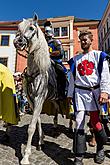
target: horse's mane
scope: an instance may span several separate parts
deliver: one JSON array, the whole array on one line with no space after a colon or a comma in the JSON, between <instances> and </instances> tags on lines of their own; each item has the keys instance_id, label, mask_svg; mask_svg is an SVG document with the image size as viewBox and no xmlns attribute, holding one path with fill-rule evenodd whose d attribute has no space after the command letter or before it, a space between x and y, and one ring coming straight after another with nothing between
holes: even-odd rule
<instances>
[{"instance_id":1,"label":"horse's mane","mask_svg":"<svg viewBox=\"0 0 110 165\"><path fill-rule=\"evenodd\" d=\"M49 69L50 65L50 58L48 49L48 45L44 35L39 26L37 23L36 21L37 30L38 38L36 37L37 36L33 37L32 42L30 49L30 56L33 51L34 55L34 60L37 66L41 72L45 72ZM35 24L34 23L36 22L33 23L33 19L29 19L25 20L22 20L24 21L19 24L20 29L22 29L22 34L29 25L30 27L30 23Z\"/></svg>"},{"instance_id":2,"label":"horse's mane","mask_svg":"<svg viewBox=\"0 0 110 165\"><path fill-rule=\"evenodd\" d=\"M37 54L37 51L34 57L36 63L39 63L39 68L43 68L40 70L44 71L48 70L48 69L50 66L50 58L48 45L43 33L39 27L38 25L38 36L39 38L40 48Z\"/></svg>"}]
</instances>

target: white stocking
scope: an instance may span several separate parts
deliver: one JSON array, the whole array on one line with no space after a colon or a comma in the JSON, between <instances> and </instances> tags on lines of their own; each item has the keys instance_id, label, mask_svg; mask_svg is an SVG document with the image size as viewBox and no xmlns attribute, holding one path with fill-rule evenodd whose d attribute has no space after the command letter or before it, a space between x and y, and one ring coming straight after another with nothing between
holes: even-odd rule
<instances>
[{"instance_id":1,"label":"white stocking","mask_svg":"<svg viewBox=\"0 0 110 165\"><path fill-rule=\"evenodd\" d=\"M79 111L75 113L76 119L76 130L80 129L84 129L85 121L85 111Z\"/></svg>"}]
</instances>

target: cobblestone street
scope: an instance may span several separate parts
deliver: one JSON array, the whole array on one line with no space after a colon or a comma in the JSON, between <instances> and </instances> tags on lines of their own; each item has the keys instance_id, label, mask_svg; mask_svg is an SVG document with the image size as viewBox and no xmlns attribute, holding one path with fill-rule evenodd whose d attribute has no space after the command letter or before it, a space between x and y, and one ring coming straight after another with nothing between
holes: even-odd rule
<instances>
[{"instance_id":1,"label":"cobblestone street","mask_svg":"<svg viewBox=\"0 0 110 165\"><path fill-rule=\"evenodd\" d=\"M55 135L53 124L53 117L48 116L44 114L41 115L42 121L42 126L45 136L44 141L45 139L45 145L42 151L39 151L36 149L38 136L36 130L36 132L33 138L32 147L32 153L30 157L30 164L33 165L71 165L73 164L74 156L72 152L71 153L72 147L72 138L73 134L69 132L68 128L69 122L69 121L70 120L62 118L59 114L59 121L58 119L59 124L58 129L56 133L56 138L54 137ZM2 126L2 121L0 121L0 165L17 165L21 164L19 163L22 158L22 154L27 140L27 130L31 117L32 116L27 114L23 116L22 115L21 120L17 126L13 126L10 135L10 141L6 143L4 142L3 144L2 139L2 138L5 133L5 129ZM95 147L93 148L88 146L88 149L85 156L84 160L84 164L87 165L95 165L93 159L95 152ZM110 165L110 142L108 142L108 143L105 147L106 158L104 163L102 164L105 165ZM87 128L86 127L87 134L89 133Z\"/></svg>"}]
</instances>

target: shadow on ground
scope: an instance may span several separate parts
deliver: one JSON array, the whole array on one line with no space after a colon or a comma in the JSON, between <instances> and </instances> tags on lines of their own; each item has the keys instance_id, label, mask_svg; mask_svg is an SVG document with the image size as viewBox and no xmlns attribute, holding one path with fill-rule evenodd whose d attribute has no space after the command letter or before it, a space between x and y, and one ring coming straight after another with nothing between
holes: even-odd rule
<instances>
[{"instance_id":1,"label":"shadow on ground","mask_svg":"<svg viewBox=\"0 0 110 165\"><path fill-rule=\"evenodd\" d=\"M5 131L1 130L0 131L0 143L4 145L9 146L15 150L15 154L17 158L18 156L19 161L19 163L22 158L22 153L21 148L22 144L26 144L27 143L27 139L28 135L27 136L28 125L25 125L21 127L16 126L12 126L11 133L10 131L9 137L10 137L9 139L5 139ZM74 154L68 149L64 148L62 148L57 144L54 142L45 141L45 144L43 149L42 149L44 153L58 164L61 165L68 165L66 164L72 165L73 163L74 162L70 159L73 158L74 158ZM66 135L68 137L72 139L73 139L74 133L69 131L70 130L63 125L58 125L58 127L55 131L55 127L54 129L53 124L44 124L43 122L42 127L44 132L44 136L45 135L53 137L57 137L56 138L62 133ZM36 147L38 144L38 132L36 131L33 137L32 145ZM87 159L92 157L95 155L88 153L86 153L85 158Z\"/></svg>"}]
</instances>

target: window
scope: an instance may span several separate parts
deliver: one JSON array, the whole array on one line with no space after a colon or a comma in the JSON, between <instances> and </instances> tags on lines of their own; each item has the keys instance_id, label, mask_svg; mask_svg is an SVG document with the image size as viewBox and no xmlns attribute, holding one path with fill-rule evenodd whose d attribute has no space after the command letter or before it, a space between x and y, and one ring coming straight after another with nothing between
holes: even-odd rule
<instances>
[{"instance_id":1,"label":"window","mask_svg":"<svg viewBox=\"0 0 110 165\"><path fill-rule=\"evenodd\" d=\"M65 61L65 62L69 60L69 55L68 50L66 50L64 51L63 62Z\"/></svg>"},{"instance_id":2,"label":"window","mask_svg":"<svg viewBox=\"0 0 110 165\"><path fill-rule=\"evenodd\" d=\"M64 37L67 36L68 36L68 27L56 27L58 28L54 28L54 36L57 37L63 37L64 35Z\"/></svg>"},{"instance_id":3,"label":"window","mask_svg":"<svg viewBox=\"0 0 110 165\"><path fill-rule=\"evenodd\" d=\"M66 27L61 27L61 36L68 36L68 28Z\"/></svg>"},{"instance_id":4,"label":"window","mask_svg":"<svg viewBox=\"0 0 110 165\"><path fill-rule=\"evenodd\" d=\"M60 36L60 28L58 27L59 28L54 28L54 36L56 37Z\"/></svg>"},{"instance_id":5,"label":"window","mask_svg":"<svg viewBox=\"0 0 110 165\"><path fill-rule=\"evenodd\" d=\"M2 35L1 38L1 46L8 46L9 44L9 35Z\"/></svg>"},{"instance_id":6,"label":"window","mask_svg":"<svg viewBox=\"0 0 110 165\"><path fill-rule=\"evenodd\" d=\"M7 66L8 58L0 58L0 63L5 64L3 65Z\"/></svg>"}]
</instances>

